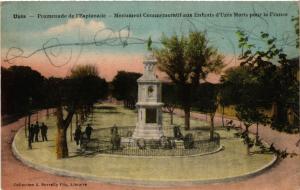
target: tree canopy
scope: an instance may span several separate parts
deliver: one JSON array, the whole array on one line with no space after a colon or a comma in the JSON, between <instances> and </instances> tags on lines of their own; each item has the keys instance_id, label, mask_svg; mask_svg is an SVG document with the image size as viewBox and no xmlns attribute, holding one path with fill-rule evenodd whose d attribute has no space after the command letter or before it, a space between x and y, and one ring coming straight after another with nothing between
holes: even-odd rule
<instances>
[{"instance_id":1,"label":"tree canopy","mask_svg":"<svg viewBox=\"0 0 300 190\"><path fill-rule=\"evenodd\" d=\"M254 43L250 43L249 36L243 31L238 31L237 33L239 41L239 46L241 49L241 53L239 57L242 66L248 66L252 75L254 76L261 87L260 88L261 95L259 100L261 104L272 104L274 112L272 118L272 127L276 128L281 130L287 123L287 109L289 109L291 104L298 105L299 97L299 81L297 78L297 72L299 72L299 57L297 57L295 62L294 60L289 58L282 48L278 48L276 37L272 37L267 33L261 31L261 41L264 42L264 46L260 48L257 48Z\"/></svg>"},{"instance_id":2,"label":"tree canopy","mask_svg":"<svg viewBox=\"0 0 300 190\"><path fill-rule=\"evenodd\" d=\"M45 94L44 87L46 79L38 72L26 66L12 66L8 68L1 67L1 90L2 114L8 114L27 113L30 109L41 108L44 102L43 101ZM29 101L30 97L32 100L32 102Z\"/></svg>"},{"instance_id":3,"label":"tree canopy","mask_svg":"<svg viewBox=\"0 0 300 190\"><path fill-rule=\"evenodd\" d=\"M57 123L57 127L56 148L57 158L64 158L68 157L68 149L66 137L66 131L68 128L74 114L78 110L85 116L90 112L91 112L93 104L98 100L105 97L108 91L108 86L105 80L99 77L97 71L95 67L90 65L83 65L75 67L71 71L71 75L65 79L61 81L54 81L53 85L54 84L58 85L54 96L58 97L56 108ZM64 109L67 113L65 117L63 113Z\"/></svg>"},{"instance_id":4,"label":"tree canopy","mask_svg":"<svg viewBox=\"0 0 300 190\"><path fill-rule=\"evenodd\" d=\"M122 100L124 101L124 105L129 108L135 108L135 104L137 100L138 88L137 79L141 77L141 74L132 72L119 71L117 75L116 75L111 83L112 85L112 95L118 100Z\"/></svg>"},{"instance_id":5,"label":"tree canopy","mask_svg":"<svg viewBox=\"0 0 300 190\"><path fill-rule=\"evenodd\" d=\"M195 90L199 84L201 79L205 79L208 73L213 72L219 72L223 67L223 56L218 53L217 49L210 45L205 32L195 31L197 32L190 32L188 36L182 36L174 35L170 37L163 36L161 42L163 46L161 49L155 49L154 52L156 57L158 61L158 69L166 73L171 80L178 86L178 92L177 96L180 101L180 104L183 108L185 112L185 128L188 129L190 128L190 110L191 104L193 100L193 90Z\"/></svg>"}]
</instances>

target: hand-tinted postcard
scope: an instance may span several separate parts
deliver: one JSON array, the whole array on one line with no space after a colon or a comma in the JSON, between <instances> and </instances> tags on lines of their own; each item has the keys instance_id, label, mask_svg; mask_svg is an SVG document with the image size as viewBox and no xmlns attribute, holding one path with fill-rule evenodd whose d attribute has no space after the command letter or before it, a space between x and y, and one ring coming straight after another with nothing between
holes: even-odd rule
<instances>
[{"instance_id":1,"label":"hand-tinted postcard","mask_svg":"<svg viewBox=\"0 0 300 190\"><path fill-rule=\"evenodd\" d=\"M299 2L153 2L149 1L127 2L36 2L1 2L1 148L2 188L6 190L41 189L53 190L94 189L163 189L248 190L300 190L299 55Z\"/></svg>"}]
</instances>

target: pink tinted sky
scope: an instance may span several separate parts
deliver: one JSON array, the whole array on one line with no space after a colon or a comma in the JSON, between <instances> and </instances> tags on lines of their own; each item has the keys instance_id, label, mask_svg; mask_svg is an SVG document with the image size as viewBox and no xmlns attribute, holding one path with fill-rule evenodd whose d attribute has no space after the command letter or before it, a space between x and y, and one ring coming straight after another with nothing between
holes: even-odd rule
<instances>
[{"instance_id":1,"label":"pink tinted sky","mask_svg":"<svg viewBox=\"0 0 300 190\"><path fill-rule=\"evenodd\" d=\"M66 56L62 56L58 59L53 59L52 61L59 64L64 66L57 67L53 66L49 61L46 56L42 55L35 55L27 59L20 59L15 60L13 64L8 64L2 60L2 66L7 67L14 65L21 65L30 66L31 68L40 72L46 77L54 76L57 77L64 77L68 75L72 67L79 64L92 64L97 66L99 72L101 77L104 77L107 81L111 81L117 73L119 71L123 71L138 72L143 73L143 55L139 54L100 54L90 54L86 53L77 57L72 58L68 64L63 65L69 58ZM226 65L225 69L233 66L237 66L238 64L237 60L231 55L227 55L224 60L224 62ZM219 81L220 75L210 74L207 79L208 82L216 83ZM163 73L157 72L160 79L165 81L168 77Z\"/></svg>"}]
</instances>

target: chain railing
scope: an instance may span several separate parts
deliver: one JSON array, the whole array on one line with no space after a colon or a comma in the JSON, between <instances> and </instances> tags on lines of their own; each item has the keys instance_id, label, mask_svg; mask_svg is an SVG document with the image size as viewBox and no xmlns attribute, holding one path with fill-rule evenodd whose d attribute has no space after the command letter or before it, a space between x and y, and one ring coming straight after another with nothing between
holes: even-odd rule
<instances>
[{"instance_id":1,"label":"chain railing","mask_svg":"<svg viewBox=\"0 0 300 190\"><path fill-rule=\"evenodd\" d=\"M217 150L220 146L220 137L218 133L214 133L214 138L212 139L209 138L209 132L205 131L201 131L201 129L186 131L182 131L183 135L182 139L175 138L172 136L167 136L162 138L158 140L151 139L149 140L141 139L122 142L122 138L131 139L134 129L134 127L129 126L129 127L117 127L117 133L120 138L119 146L114 146L112 138L112 127L99 129L94 130L94 138L89 141L83 140L82 149L86 151L92 151L97 152L101 154L108 154L138 156L181 156L194 155L212 152ZM169 128L164 129L164 133L169 135L173 133L173 128L169 127ZM190 139L185 138L187 134L191 134Z\"/></svg>"}]
</instances>

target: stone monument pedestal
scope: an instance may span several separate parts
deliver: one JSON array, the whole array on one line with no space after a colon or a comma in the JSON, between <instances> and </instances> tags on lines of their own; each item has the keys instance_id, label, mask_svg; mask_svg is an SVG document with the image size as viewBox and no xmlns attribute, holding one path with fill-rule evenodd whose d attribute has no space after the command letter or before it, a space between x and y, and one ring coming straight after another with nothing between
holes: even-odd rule
<instances>
[{"instance_id":1,"label":"stone monument pedestal","mask_svg":"<svg viewBox=\"0 0 300 190\"><path fill-rule=\"evenodd\" d=\"M145 56L144 65L144 72L142 76L137 80L138 86L138 101L136 105L138 113L137 116L137 121L135 130L132 137L134 139L140 139L142 138L146 140L150 139L154 139L156 140L160 139L163 135L162 124L162 108L163 104L161 101L161 82L157 78L154 72L154 67L156 63L156 59L151 55Z\"/></svg>"}]
</instances>

